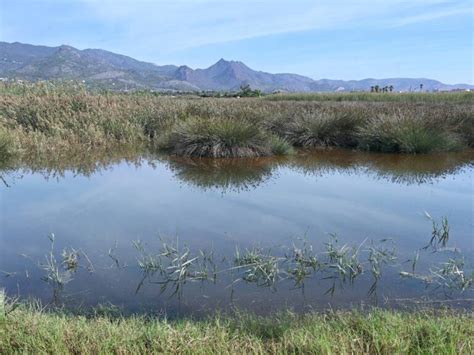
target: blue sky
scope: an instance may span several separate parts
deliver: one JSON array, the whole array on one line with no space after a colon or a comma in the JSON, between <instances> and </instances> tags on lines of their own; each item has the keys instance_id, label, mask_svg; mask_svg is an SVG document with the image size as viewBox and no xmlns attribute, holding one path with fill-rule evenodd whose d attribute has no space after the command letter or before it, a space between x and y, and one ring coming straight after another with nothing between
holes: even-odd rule
<instances>
[{"instance_id":1,"label":"blue sky","mask_svg":"<svg viewBox=\"0 0 474 355\"><path fill-rule=\"evenodd\" d=\"M309 76L313 78L348 79L399 77L428 77L448 83L474 83L473 65L474 49L473 44L474 10L470 0L388 0L384 1L352 0L233 1L197 0L152 1L146 0L0 0L0 40L55 46L62 44L68 44L78 48L101 48L158 64L186 64L192 67L207 67L221 58L240 60L255 69L273 72L291 72Z\"/></svg>"}]
</instances>

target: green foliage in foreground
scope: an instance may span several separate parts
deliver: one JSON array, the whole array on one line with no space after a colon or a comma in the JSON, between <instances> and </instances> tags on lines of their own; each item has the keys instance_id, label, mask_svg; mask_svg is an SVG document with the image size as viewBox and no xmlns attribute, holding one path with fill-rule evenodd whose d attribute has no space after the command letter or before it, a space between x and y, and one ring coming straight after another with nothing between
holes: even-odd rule
<instances>
[{"instance_id":1,"label":"green foliage in foreground","mask_svg":"<svg viewBox=\"0 0 474 355\"><path fill-rule=\"evenodd\" d=\"M103 353L182 353L193 354L268 353L363 354L472 354L474 350L474 322L470 315L445 312L422 311L410 313L376 310L365 313L355 311L345 312L316 313L299 316L288 312L269 317L262 317L246 314L239 314L232 316L216 316L203 320L188 319L173 321L138 316L122 317L95 314L90 317L43 312L29 307L19 307L8 315L0 324L0 354L21 353L50 353L54 354Z\"/></svg>"}]
</instances>

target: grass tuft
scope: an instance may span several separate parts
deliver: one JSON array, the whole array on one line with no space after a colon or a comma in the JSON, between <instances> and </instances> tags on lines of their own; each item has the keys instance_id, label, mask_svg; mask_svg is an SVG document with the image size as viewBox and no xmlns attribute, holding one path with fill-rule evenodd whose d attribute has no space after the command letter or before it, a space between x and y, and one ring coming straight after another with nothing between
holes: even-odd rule
<instances>
[{"instance_id":1,"label":"grass tuft","mask_svg":"<svg viewBox=\"0 0 474 355\"><path fill-rule=\"evenodd\" d=\"M301 115L286 123L282 135L290 142L296 146L308 148L317 147L342 146L352 146L354 143L354 133L356 128L362 120L356 111L348 114L344 112L317 111L315 112L308 112Z\"/></svg>"},{"instance_id":2,"label":"grass tuft","mask_svg":"<svg viewBox=\"0 0 474 355\"><path fill-rule=\"evenodd\" d=\"M390 153L408 153L419 154L443 151L453 151L461 148L461 143L449 129L441 125L434 127L427 117L417 117L394 115L381 115L370 120L363 126L359 130L359 147L366 150Z\"/></svg>"},{"instance_id":3,"label":"grass tuft","mask_svg":"<svg viewBox=\"0 0 474 355\"><path fill-rule=\"evenodd\" d=\"M272 135L270 139L270 143L271 151L273 155L278 156L291 155L295 153L295 151L291 144L285 139L275 135Z\"/></svg>"},{"instance_id":4,"label":"grass tuft","mask_svg":"<svg viewBox=\"0 0 474 355\"><path fill-rule=\"evenodd\" d=\"M219 119L206 119L193 117L177 123L162 139L159 145L174 154L185 156L221 158L240 157L251 157L266 156L271 154L271 152L268 141L263 131L257 126L245 120Z\"/></svg>"}]
</instances>

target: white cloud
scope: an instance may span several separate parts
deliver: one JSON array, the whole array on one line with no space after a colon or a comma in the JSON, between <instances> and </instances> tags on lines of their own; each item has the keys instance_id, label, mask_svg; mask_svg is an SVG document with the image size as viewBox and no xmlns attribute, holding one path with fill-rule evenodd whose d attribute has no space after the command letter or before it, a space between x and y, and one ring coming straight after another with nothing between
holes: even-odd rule
<instances>
[{"instance_id":1,"label":"white cloud","mask_svg":"<svg viewBox=\"0 0 474 355\"><path fill-rule=\"evenodd\" d=\"M90 10L91 15L112 25L127 29L125 33L126 38L116 38L115 43L126 42L133 43L140 50L150 46L158 46L160 50L169 52L187 48L277 34L317 29L350 28L356 26L373 26L378 27L401 26L469 12L470 7L463 1L427 0L392 0L383 1L355 0L311 1L307 0L297 1L256 1L177 0L173 1L123 0L83 0Z\"/></svg>"},{"instance_id":2,"label":"white cloud","mask_svg":"<svg viewBox=\"0 0 474 355\"><path fill-rule=\"evenodd\" d=\"M473 6L459 6L461 7L441 10L437 10L433 11L420 13L412 16L408 16L396 19L393 23L393 26L398 27L407 25L411 24L424 22L452 16L459 15L472 14L473 10Z\"/></svg>"}]
</instances>

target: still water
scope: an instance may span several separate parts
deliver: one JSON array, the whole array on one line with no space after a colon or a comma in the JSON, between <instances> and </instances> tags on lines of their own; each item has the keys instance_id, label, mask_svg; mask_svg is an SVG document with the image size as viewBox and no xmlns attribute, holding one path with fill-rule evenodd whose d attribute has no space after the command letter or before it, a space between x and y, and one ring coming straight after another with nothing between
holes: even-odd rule
<instances>
[{"instance_id":1,"label":"still water","mask_svg":"<svg viewBox=\"0 0 474 355\"><path fill-rule=\"evenodd\" d=\"M34 163L0 171L4 183L0 182L0 285L10 296L35 297L47 303L53 300L53 287L43 280L45 256L50 250L49 234L55 236L54 255L60 265L62 250L73 248L80 253L80 266L60 292L60 302L73 307L112 303L128 311L202 314L218 309L224 311L233 306L252 310L262 314L289 307L298 310L371 304L397 306L414 302L444 300L471 308L472 287L462 292L444 287L427 287L422 278L430 276L450 259L464 260L464 271L467 276L474 268L473 184L474 170L474 152L414 156L369 154L340 150L300 153L296 156L283 159L272 158L216 160L148 156L130 159L67 161L60 164ZM236 247L242 252L254 248L283 259L292 250L302 247L302 237L320 259L327 258L327 242L336 234L340 245L360 247L360 259L367 259L369 245L386 238L397 257L381 267L382 274L375 293L368 293L373 281L371 266L364 260L364 273L351 284L329 278L333 273L317 273L305 279L304 288L295 286L294 280L281 280L271 287L241 280L234 283L239 276L220 273L218 282L186 282L179 298L170 290L160 293L161 284L155 279L144 278L137 261L143 256L133 244L139 240L146 254L157 255L164 240L187 248L196 256L201 248L213 253L213 260L219 270L233 270ZM449 243L444 248L420 250L429 243L432 233L432 223L425 214L430 214L440 227L443 216L449 221ZM418 279L400 277L400 271L411 272L416 251ZM327 292L334 283L334 292Z\"/></svg>"}]
</instances>

